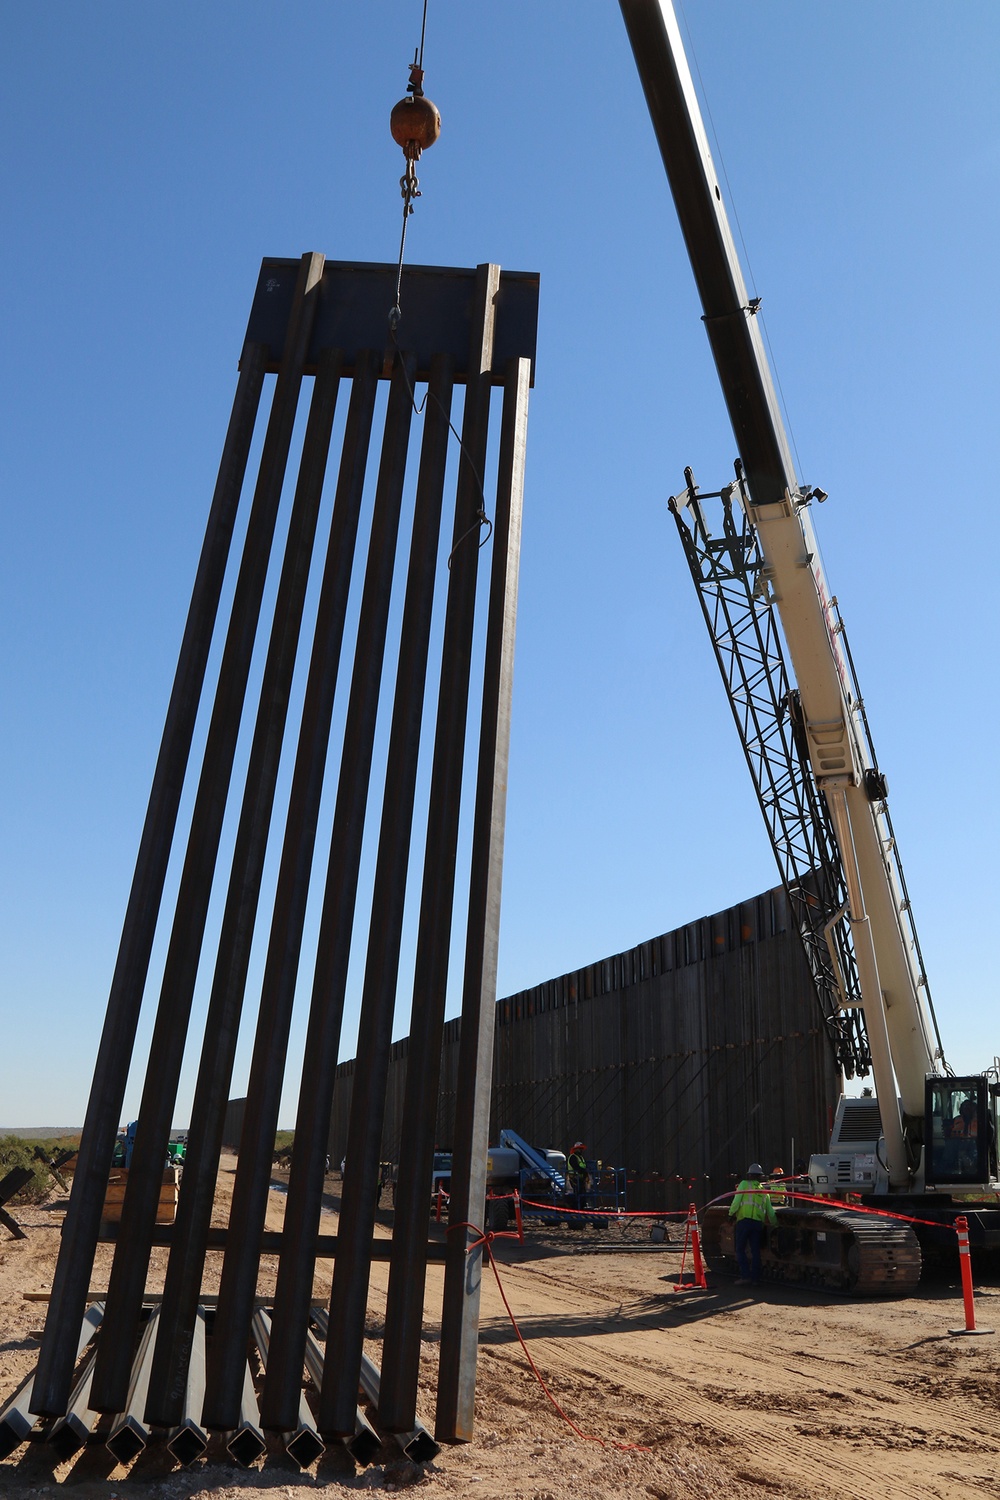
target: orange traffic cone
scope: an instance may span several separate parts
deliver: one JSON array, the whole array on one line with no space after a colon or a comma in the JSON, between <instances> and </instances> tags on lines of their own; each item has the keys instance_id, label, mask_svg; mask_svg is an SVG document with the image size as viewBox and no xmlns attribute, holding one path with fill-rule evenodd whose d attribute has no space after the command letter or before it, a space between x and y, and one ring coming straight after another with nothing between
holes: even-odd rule
<instances>
[{"instance_id":1,"label":"orange traffic cone","mask_svg":"<svg viewBox=\"0 0 1000 1500\"><path fill-rule=\"evenodd\" d=\"M677 1283L673 1287L674 1291L708 1290L701 1250L699 1226L695 1204L690 1204L685 1227L685 1238L682 1253L682 1261ZM691 1250L693 1281L685 1283L685 1270L689 1245Z\"/></svg>"}]
</instances>

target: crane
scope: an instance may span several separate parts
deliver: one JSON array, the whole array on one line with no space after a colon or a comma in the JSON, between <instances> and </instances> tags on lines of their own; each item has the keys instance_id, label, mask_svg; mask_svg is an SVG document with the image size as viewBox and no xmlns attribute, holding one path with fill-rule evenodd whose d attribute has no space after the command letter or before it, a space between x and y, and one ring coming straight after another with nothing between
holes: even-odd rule
<instances>
[{"instance_id":1,"label":"crane","mask_svg":"<svg viewBox=\"0 0 1000 1500\"><path fill-rule=\"evenodd\" d=\"M836 597L828 584L811 515L826 493L798 480L758 322L759 302L746 287L671 0L619 0L703 307L703 320L736 440L735 478L717 491L701 492L688 468L684 489L670 500L793 911L796 915L833 1044L846 1076L872 1071L876 1097L841 1098L828 1153L812 1157L808 1170L815 1195L834 1199L861 1192L866 1202L919 1205L919 1215L947 1230L959 1213L969 1213L974 1244L1000 1246L1000 1192L996 1156L1000 1077L996 1068L958 1079L945 1061L877 758ZM792 1213L772 1239L770 1273L855 1290L903 1290L919 1277L920 1257L908 1227L857 1228L857 1217L831 1208ZM717 1214L706 1243L725 1259L725 1226Z\"/></svg>"}]
</instances>

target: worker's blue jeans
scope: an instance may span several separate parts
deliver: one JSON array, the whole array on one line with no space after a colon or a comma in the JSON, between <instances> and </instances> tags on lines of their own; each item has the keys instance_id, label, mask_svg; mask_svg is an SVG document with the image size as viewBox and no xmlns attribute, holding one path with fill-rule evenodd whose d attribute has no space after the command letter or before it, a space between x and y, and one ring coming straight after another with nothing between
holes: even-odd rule
<instances>
[{"instance_id":1,"label":"worker's blue jeans","mask_svg":"<svg viewBox=\"0 0 1000 1500\"><path fill-rule=\"evenodd\" d=\"M735 1228L735 1252L741 1276L755 1283L759 1281L761 1276L761 1261L760 1256L764 1227L761 1221L747 1217L737 1220Z\"/></svg>"}]
</instances>

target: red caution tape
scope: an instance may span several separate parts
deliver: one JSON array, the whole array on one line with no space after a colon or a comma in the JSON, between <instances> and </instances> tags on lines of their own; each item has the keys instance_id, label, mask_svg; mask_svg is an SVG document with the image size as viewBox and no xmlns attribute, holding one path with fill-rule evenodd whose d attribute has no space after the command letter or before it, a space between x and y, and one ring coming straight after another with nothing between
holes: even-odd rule
<instances>
[{"instance_id":1,"label":"red caution tape","mask_svg":"<svg viewBox=\"0 0 1000 1500\"><path fill-rule=\"evenodd\" d=\"M816 1203L859 1214L887 1218L902 1222L940 1229L954 1227L938 1221L934 1221L881 1209L870 1208L862 1205L829 1198L795 1192L788 1195L790 1199L807 1203Z\"/></svg>"},{"instance_id":2,"label":"red caution tape","mask_svg":"<svg viewBox=\"0 0 1000 1500\"><path fill-rule=\"evenodd\" d=\"M667 1218L686 1219L688 1210L667 1211L661 1210L627 1210L597 1207L580 1210L559 1203L534 1201L522 1198L521 1202L524 1207L542 1210L562 1216L569 1215L579 1215L586 1218L601 1218L610 1220L616 1223L632 1219L653 1218L660 1220ZM512 1197L516 1195L493 1195L494 1199L504 1196Z\"/></svg>"}]
</instances>

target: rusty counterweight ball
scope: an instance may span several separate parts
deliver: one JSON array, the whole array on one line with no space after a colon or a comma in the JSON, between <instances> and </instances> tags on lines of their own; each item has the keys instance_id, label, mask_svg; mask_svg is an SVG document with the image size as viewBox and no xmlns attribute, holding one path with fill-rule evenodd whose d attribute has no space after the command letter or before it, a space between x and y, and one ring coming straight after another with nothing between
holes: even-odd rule
<instances>
[{"instance_id":1,"label":"rusty counterweight ball","mask_svg":"<svg viewBox=\"0 0 1000 1500\"><path fill-rule=\"evenodd\" d=\"M440 135L441 119L438 109L429 99L421 95L415 96L408 95L394 105L390 117L390 127L393 138L402 148L408 157L419 157L421 151L433 145Z\"/></svg>"}]
</instances>

